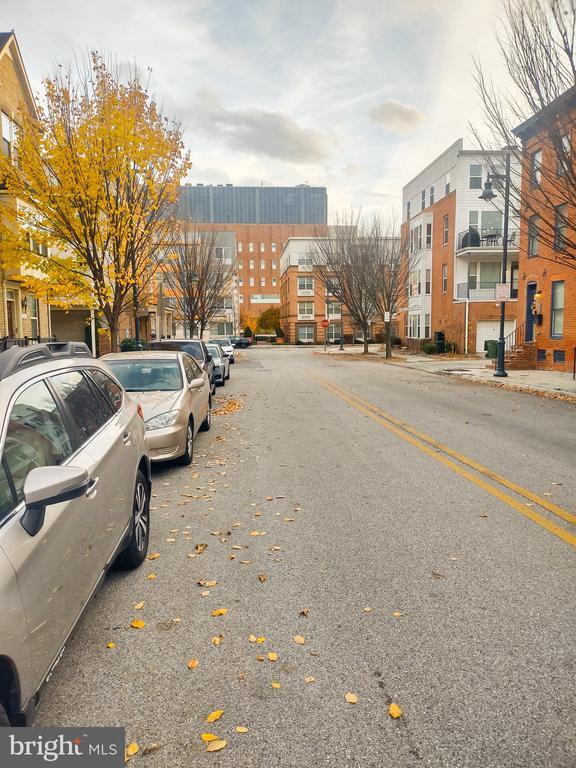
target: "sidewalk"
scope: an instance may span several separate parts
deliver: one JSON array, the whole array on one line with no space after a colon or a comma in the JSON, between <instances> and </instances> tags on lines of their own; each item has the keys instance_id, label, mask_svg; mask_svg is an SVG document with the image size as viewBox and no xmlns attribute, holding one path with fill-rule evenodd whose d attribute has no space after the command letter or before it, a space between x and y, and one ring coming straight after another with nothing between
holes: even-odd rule
<instances>
[{"instance_id":1,"label":"sidewalk","mask_svg":"<svg viewBox=\"0 0 576 768\"><path fill-rule=\"evenodd\" d=\"M403 354L395 352L391 362L404 365L409 368L420 370L439 375L451 376L462 380L510 389L516 391L533 392L548 397L576 400L576 380L573 380L571 372L563 372L540 370L510 370L506 378L497 378L493 376L494 370L489 361L484 358L458 358L454 359L450 356ZM318 354L353 356L362 355L362 345L347 346L343 352L336 347L329 347L326 353L319 350ZM379 344L370 345L371 359L380 358L382 363L387 362Z\"/></svg>"}]
</instances>

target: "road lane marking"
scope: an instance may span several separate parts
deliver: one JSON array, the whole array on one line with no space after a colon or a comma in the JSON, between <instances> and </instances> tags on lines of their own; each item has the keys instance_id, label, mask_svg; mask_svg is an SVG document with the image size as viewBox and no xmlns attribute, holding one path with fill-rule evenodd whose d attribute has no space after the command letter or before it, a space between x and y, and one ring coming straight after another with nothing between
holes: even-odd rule
<instances>
[{"instance_id":1,"label":"road lane marking","mask_svg":"<svg viewBox=\"0 0 576 768\"><path fill-rule=\"evenodd\" d=\"M458 461L521 495L571 523L576 523L576 516L514 483L500 476L469 458L451 449L439 442L418 432L402 422L387 414L376 406L363 400L357 396L320 377L311 377L332 393L388 430L449 468L453 471L497 498L567 543L576 548L576 536L526 506L494 486L460 466L442 454L450 455Z\"/></svg>"}]
</instances>

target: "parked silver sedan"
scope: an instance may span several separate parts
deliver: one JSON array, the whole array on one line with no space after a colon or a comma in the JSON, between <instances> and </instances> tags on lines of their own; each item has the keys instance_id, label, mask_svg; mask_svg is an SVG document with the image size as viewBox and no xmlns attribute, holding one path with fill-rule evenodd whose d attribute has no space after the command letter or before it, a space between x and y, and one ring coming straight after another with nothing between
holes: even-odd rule
<instances>
[{"instance_id":1,"label":"parked silver sedan","mask_svg":"<svg viewBox=\"0 0 576 768\"><path fill-rule=\"evenodd\" d=\"M151 460L155 462L178 459L181 464L188 465L192 463L194 438L199 430L208 431L211 425L212 394L208 375L191 355L182 352L160 351L113 353L101 357L103 361L143 409L147 442Z\"/></svg>"},{"instance_id":2,"label":"parked silver sedan","mask_svg":"<svg viewBox=\"0 0 576 768\"><path fill-rule=\"evenodd\" d=\"M209 342L207 346L209 352L212 357L214 363L215 379L216 384L224 385L226 380L230 379L230 360L228 356L220 345L215 343Z\"/></svg>"}]
</instances>

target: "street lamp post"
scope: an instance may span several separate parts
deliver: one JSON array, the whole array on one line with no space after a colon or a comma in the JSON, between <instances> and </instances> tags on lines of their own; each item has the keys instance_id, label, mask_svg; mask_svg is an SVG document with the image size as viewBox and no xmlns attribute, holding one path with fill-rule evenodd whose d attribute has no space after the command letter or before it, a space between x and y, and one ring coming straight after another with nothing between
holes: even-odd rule
<instances>
[{"instance_id":1,"label":"street lamp post","mask_svg":"<svg viewBox=\"0 0 576 768\"><path fill-rule=\"evenodd\" d=\"M131 257L131 266L133 286L134 323L135 345L137 349L140 347L140 324L138 300L138 289L137 278L136 257L134 251Z\"/></svg>"},{"instance_id":2,"label":"street lamp post","mask_svg":"<svg viewBox=\"0 0 576 768\"><path fill-rule=\"evenodd\" d=\"M483 192L478 198L490 203L497 195L492 188L492 181L504 181L504 211L503 234L502 263L501 282L506 285L507 279L508 241L510 198L510 150L506 147L505 174L488 174ZM507 377L508 375L505 369L505 322L506 302L504 298L500 304L500 320L496 367L494 377Z\"/></svg>"}]
</instances>

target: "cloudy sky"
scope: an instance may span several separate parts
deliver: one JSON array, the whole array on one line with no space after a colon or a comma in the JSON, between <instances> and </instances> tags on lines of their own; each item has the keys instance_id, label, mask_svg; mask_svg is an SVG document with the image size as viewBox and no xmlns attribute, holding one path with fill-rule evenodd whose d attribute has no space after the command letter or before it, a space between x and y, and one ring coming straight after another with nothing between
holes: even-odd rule
<instances>
[{"instance_id":1,"label":"cloudy sky","mask_svg":"<svg viewBox=\"0 0 576 768\"><path fill-rule=\"evenodd\" d=\"M493 29L501 12L501 0L257 0L100 0L95 4L73 0L19 0L0 9L0 32L15 29L33 88L40 92L42 77L56 64L93 48L152 70L152 89L168 114L181 120L194 165L189 177L190 182L280 185L306 182L327 186L331 213L351 206L388 214L400 204L402 186L459 136L470 142L468 121L477 122L482 117L472 79L473 57L479 55L497 77L499 65Z\"/></svg>"}]
</instances>

